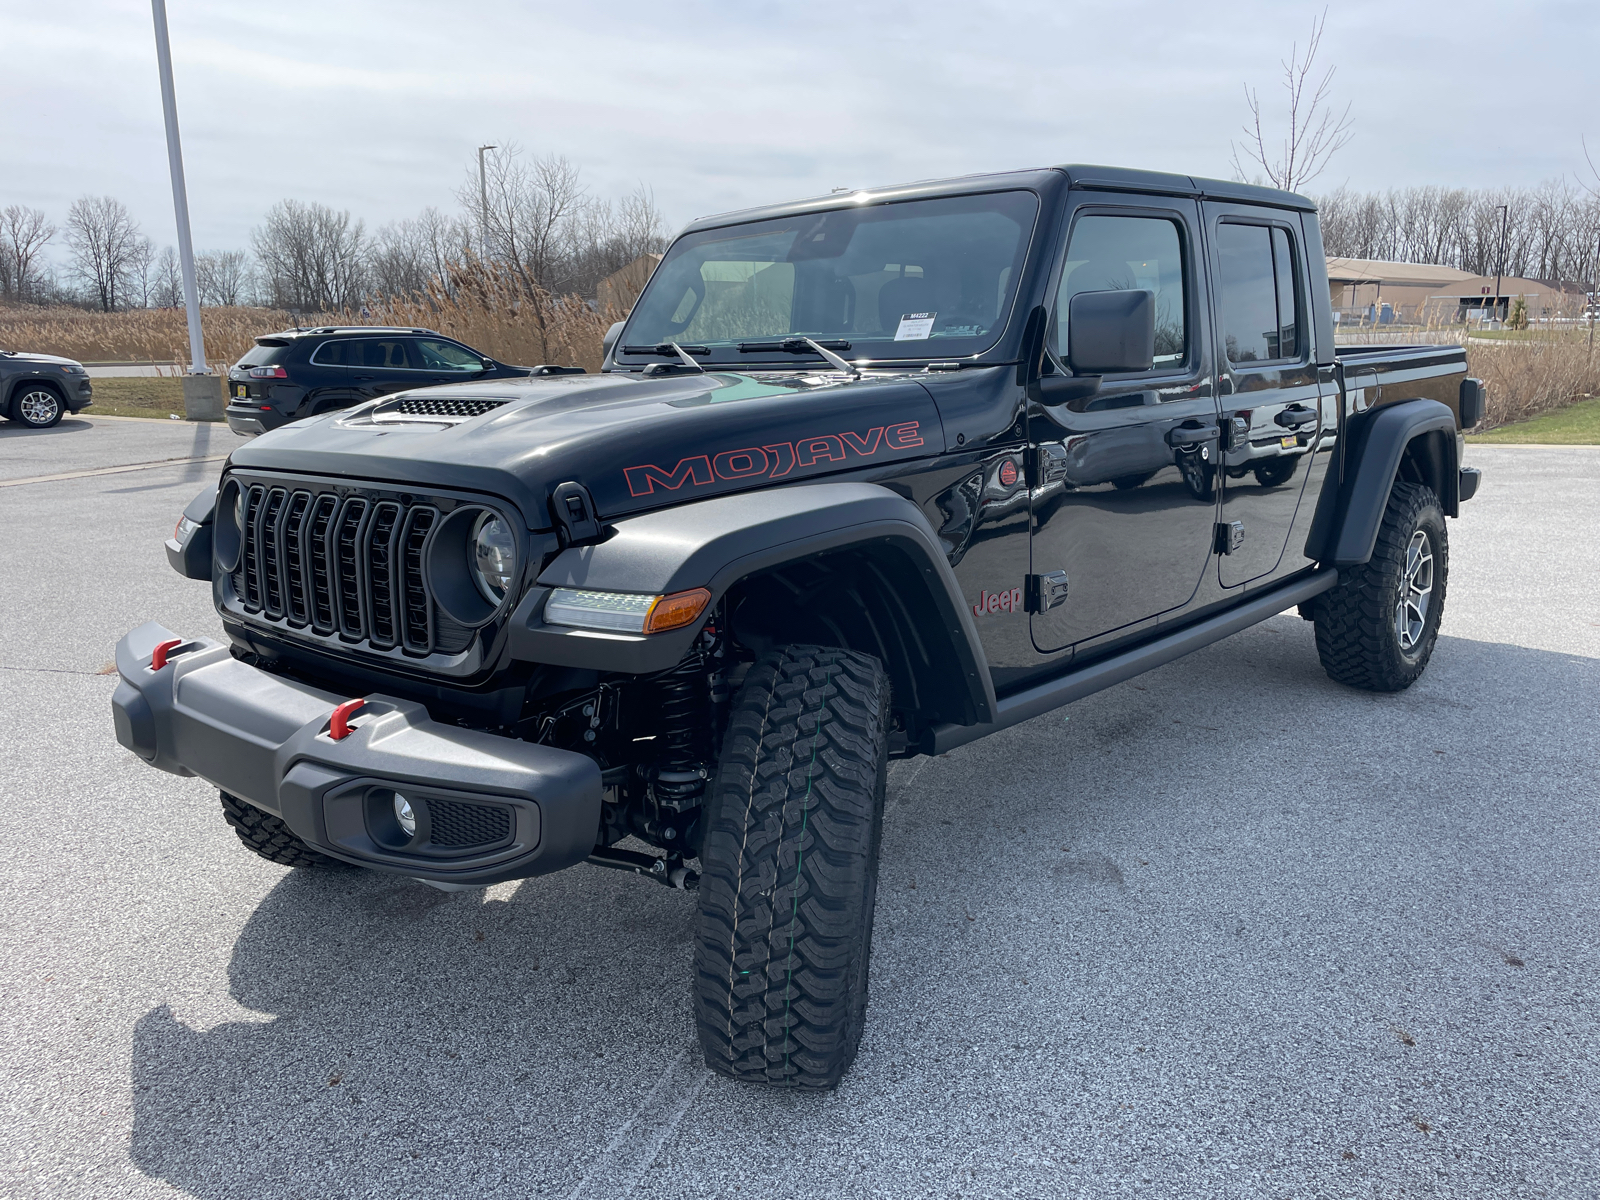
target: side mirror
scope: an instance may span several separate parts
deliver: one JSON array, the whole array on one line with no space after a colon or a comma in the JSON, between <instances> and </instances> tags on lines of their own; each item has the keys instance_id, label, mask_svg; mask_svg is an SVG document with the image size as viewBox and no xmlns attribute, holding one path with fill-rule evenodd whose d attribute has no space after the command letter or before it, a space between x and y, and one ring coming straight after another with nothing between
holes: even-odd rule
<instances>
[{"instance_id":1,"label":"side mirror","mask_svg":"<svg viewBox=\"0 0 1600 1200\"><path fill-rule=\"evenodd\" d=\"M609 362L614 347L622 331L625 321L619 321L612 324L604 336L602 350L602 364Z\"/></svg>"},{"instance_id":2,"label":"side mirror","mask_svg":"<svg viewBox=\"0 0 1600 1200\"><path fill-rule=\"evenodd\" d=\"M1081 292L1071 298L1069 309L1067 361L1076 375L1099 375L1150 370L1153 365L1155 341L1155 306L1153 293L1145 289Z\"/></svg>"}]
</instances>

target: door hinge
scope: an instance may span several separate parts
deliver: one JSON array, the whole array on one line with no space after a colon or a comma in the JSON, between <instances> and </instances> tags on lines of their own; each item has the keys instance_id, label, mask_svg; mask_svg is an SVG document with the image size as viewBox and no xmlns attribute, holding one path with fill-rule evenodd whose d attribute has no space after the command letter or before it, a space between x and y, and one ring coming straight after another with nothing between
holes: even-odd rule
<instances>
[{"instance_id":1,"label":"door hinge","mask_svg":"<svg viewBox=\"0 0 1600 1200\"><path fill-rule=\"evenodd\" d=\"M1250 428L1250 421L1244 417L1234 416L1227 419L1223 425L1223 450L1235 450L1247 444L1249 440Z\"/></svg>"},{"instance_id":2,"label":"door hinge","mask_svg":"<svg viewBox=\"0 0 1600 1200\"><path fill-rule=\"evenodd\" d=\"M1026 456L1027 480L1030 487L1039 487L1064 479L1067 474L1067 451L1062 443L1045 443L1031 447Z\"/></svg>"},{"instance_id":3,"label":"door hinge","mask_svg":"<svg viewBox=\"0 0 1600 1200\"><path fill-rule=\"evenodd\" d=\"M1229 522L1218 522L1214 528L1215 534L1214 547L1218 554L1231 554L1241 546L1244 539L1243 523L1239 520Z\"/></svg>"},{"instance_id":4,"label":"door hinge","mask_svg":"<svg viewBox=\"0 0 1600 1200\"><path fill-rule=\"evenodd\" d=\"M1067 600L1069 587L1068 573L1062 569L1042 574L1032 574L1025 577L1025 610L1030 613L1042 613L1058 606Z\"/></svg>"}]
</instances>

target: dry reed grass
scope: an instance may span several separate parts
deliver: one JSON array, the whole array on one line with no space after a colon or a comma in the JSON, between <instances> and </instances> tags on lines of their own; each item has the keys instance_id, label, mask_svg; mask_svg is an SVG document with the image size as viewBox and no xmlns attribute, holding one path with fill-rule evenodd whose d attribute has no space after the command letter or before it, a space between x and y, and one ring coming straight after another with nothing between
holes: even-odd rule
<instances>
[{"instance_id":1,"label":"dry reed grass","mask_svg":"<svg viewBox=\"0 0 1600 1200\"><path fill-rule=\"evenodd\" d=\"M180 309L135 310L106 313L62 307L0 307L0 348L52 354L85 362L188 362L188 337L185 313ZM260 334L292 326L293 318L287 313L262 308L224 307L202 309L202 326L207 356L213 368L235 362Z\"/></svg>"},{"instance_id":2,"label":"dry reed grass","mask_svg":"<svg viewBox=\"0 0 1600 1200\"><path fill-rule=\"evenodd\" d=\"M1480 428L1489 429L1512 422L1524 420L1600 393L1600 350L1592 351L1584 339L1568 337L1557 339L1468 344L1469 372L1487 384L1487 413Z\"/></svg>"}]
</instances>

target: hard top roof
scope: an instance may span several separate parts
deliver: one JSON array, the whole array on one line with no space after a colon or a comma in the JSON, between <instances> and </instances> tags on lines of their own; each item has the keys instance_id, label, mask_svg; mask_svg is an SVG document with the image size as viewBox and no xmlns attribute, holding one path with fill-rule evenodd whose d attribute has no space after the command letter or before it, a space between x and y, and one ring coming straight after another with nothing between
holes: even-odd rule
<instances>
[{"instance_id":1,"label":"hard top roof","mask_svg":"<svg viewBox=\"0 0 1600 1200\"><path fill-rule=\"evenodd\" d=\"M836 191L829 195L707 216L691 221L684 232L839 208L851 203L879 203L1059 184L1062 175L1071 187L1167 195L1267 205L1303 211L1315 211L1315 204L1301 195L1277 189L1229 181L1125 168L1076 164L1004 172L977 174L884 187Z\"/></svg>"}]
</instances>

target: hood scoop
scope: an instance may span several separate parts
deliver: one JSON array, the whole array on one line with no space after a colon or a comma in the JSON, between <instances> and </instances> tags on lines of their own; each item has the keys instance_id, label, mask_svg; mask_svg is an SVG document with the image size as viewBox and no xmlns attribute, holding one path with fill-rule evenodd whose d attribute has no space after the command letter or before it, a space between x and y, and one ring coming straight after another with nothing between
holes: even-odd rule
<instances>
[{"instance_id":1,"label":"hood scoop","mask_svg":"<svg viewBox=\"0 0 1600 1200\"><path fill-rule=\"evenodd\" d=\"M510 402L511 397L432 395L425 393L406 393L381 402L362 415L367 424L407 424L411 423L453 425L484 415Z\"/></svg>"}]
</instances>

